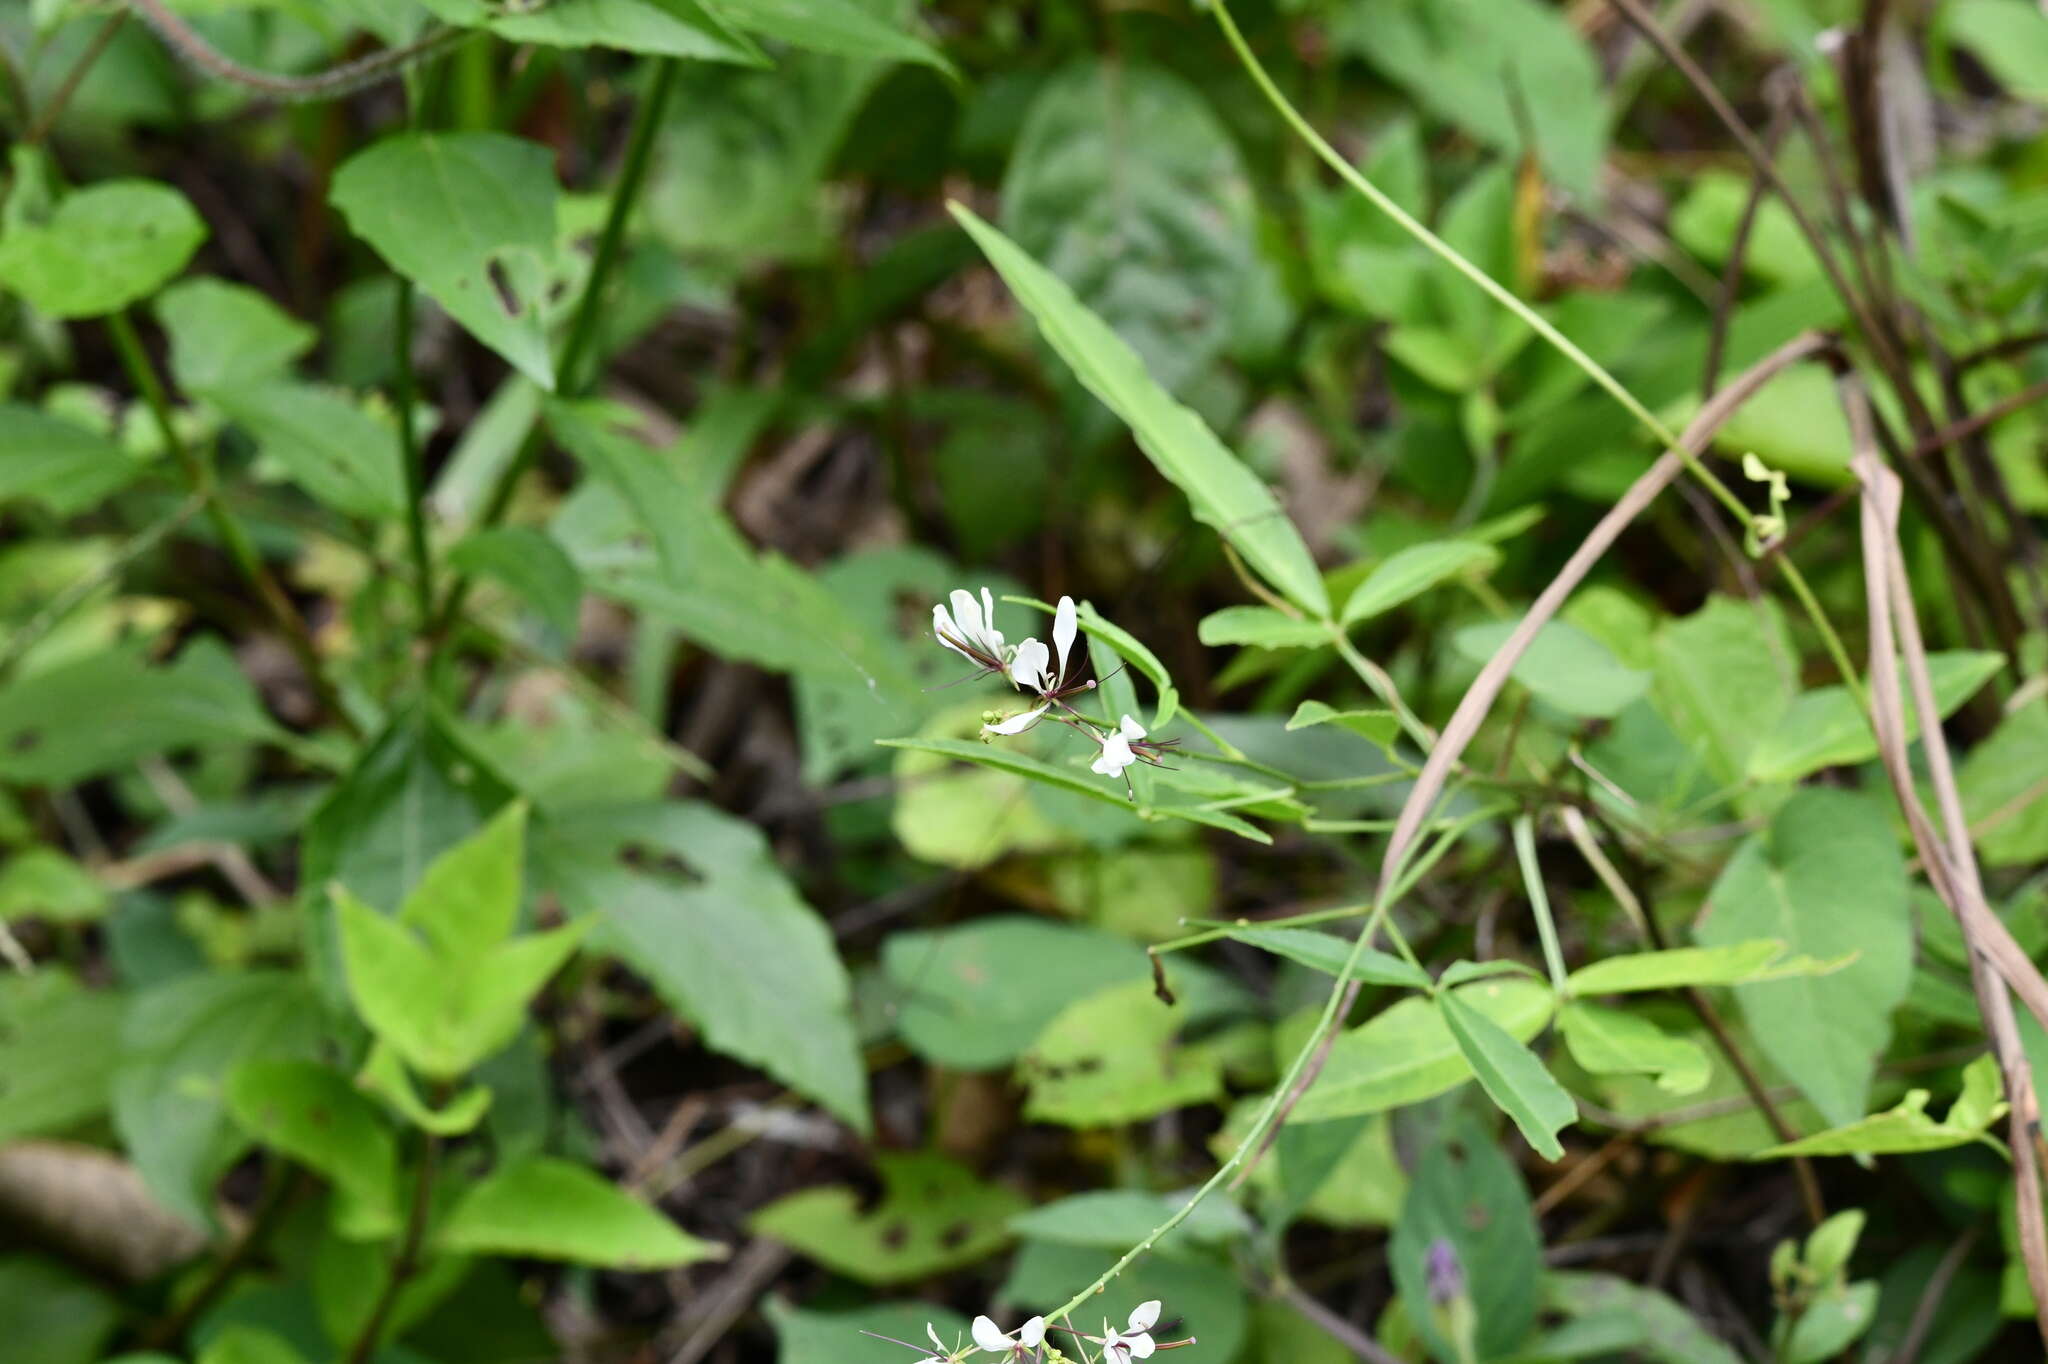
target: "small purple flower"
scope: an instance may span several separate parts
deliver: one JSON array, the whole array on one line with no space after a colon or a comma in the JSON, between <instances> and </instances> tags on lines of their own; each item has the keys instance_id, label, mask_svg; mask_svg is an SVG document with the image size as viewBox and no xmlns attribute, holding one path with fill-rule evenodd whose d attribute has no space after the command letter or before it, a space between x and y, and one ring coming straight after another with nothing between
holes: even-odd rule
<instances>
[{"instance_id":1,"label":"small purple flower","mask_svg":"<svg viewBox=\"0 0 2048 1364\"><path fill-rule=\"evenodd\" d=\"M1465 1275L1455 1247L1447 1238L1439 1237L1432 1241L1426 1253L1425 1268L1428 1298L1433 1305L1441 1307L1466 1294Z\"/></svg>"}]
</instances>

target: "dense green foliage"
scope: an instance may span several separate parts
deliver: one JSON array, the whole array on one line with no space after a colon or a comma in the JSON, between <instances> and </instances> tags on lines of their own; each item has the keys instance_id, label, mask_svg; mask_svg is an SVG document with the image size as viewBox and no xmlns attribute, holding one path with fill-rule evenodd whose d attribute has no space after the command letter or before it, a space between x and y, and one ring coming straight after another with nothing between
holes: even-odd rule
<instances>
[{"instance_id":1,"label":"dense green foliage","mask_svg":"<svg viewBox=\"0 0 2048 1364\"><path fill-rule=\"evenodd\" d=\"M1138 7L841 0L24 0L0 22L0 1321L0 1358L32 1364L509 1364L522 1360L1049 1361L1573 1361L1929 1364L2040 1356L2048 1321L2038 1077L2048 1077L2048 425L2048 13L2031 1L1316 0Z\"/></svg>"}]
</instances>

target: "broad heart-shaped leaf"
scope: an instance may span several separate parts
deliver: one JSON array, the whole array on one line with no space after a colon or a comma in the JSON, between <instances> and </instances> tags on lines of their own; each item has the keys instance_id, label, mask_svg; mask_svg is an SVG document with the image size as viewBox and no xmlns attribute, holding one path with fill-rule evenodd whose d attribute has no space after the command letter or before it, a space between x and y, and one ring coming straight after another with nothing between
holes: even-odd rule
<instances>
[{"instance_id":1,"label":"broad heart-shaped leaf","mask_svg":"<svg viewBox=\"0 0 2048 1364\"><path fill-rule=\"evenodd\" d=\"M1002 186L1002 228L1028 253L1072 288L1078 301L1129 344L1151 375L1169 392L1180 392L1220 354L1253 267L1254 223L1248 179L1236 145L1199 92L1165 68L1085 57L1043 83L1024 117Z\"/></svg>"},{"instance_id":2,"label":"broad heart-shaped leaf","mask_svg":"<svg viewBox=\"0 0 2048 1364\"><path fill-rule=\"evenodd\" d=\"M558 0L532 7L508 6L488 0L422 0L443 21L471 27L486 27L509 42L576 48L598 46L649 54L756 65L767 64L758 48L697 0Z\"/></svg>"},{"instance_id":3,"label":"broad heart-shaped leaf","mask_svg":"<svg viewBox=\"0 0 2048 1364\"><path fill-rule=\"evenodd\" d=\"M1468 1116L1440 1132L1421 1157L1388 1248L1393 1280L1413 1324L1438 1360L1457 1360L1459 1355L1442 1336L1430 1307L1428 1261L1433 1244L1448 1241L1458 1260L1474 1310L1476 1358L1492 1360L1520 1346L1535 1320L1542 1269L1539 1231L1519 1171L1486 1132Z\"/></svg>"},{"instance_id":4,"label":"broad heart-shaped leaf","mask_svg":"<svg viewBox=\"0 0 2048 1364\"><path fill-rule=\"evenodd\" d=\"M582 1164L550 1157L530 1157L496 1169L462 1195L435 1233L435 1246L446 1252L519 1256L639 1271L675 1267L725 1255L725 1248L689 1235L659 1212L627 1194Z\"/></svg>"},{"instance_id":5,"label":"broad heart-shaped leaf","mask_svg":"<svg viewBox=\"0 0 2048 1364\"><path fill-rule=\"evenodd\" d=\"M104 316L150 295L180 272L206 236L205 224L180 192L156 181L106 181L66 196L45 222L11 224L0 238L0 282L48 317L67 319Z\"/></svg>"},{"instance_id":6,"label":"broad heart-shaped leaf","mask_svg":"<svg viewBox=\"0 0 2048 1364\"><path fill-rule=\"evenodd\" d=\"M523 801L512 801L476 833L437 857L407 896L397 915L401 921L419 929L442 956L453 959L491 949L508 937L515 927L521 899L527 808Z\"/></svg>"},{"instance_id":7,"label":"broad heart-shaped leaf","mask_svg":"<svg viewBox=\"0 0 2048 1364\"><path fill-rule=\"evenodd\" d=\"M1485 1092L1512 1119L1538 1155L1555 1162L1564 1152L1555 1134L1576 1117L1576 1104L1529 1048L1453 991L1443 993L1437 1001L1443 1020Z\"/></svg>"},{"instance_id":8,"label":"broad heart-shaped leaf","mask_svg":"<svg viewBox=\"0 0 2048 1364\"><path fill-rule=\"evenodd\" d=\"M1864 762L1877 756L1878 744L1865 716L1846 686L1830 685L1799 694L1773 729L1760 738L1748 756L1747 772L1752 779L1763 782L1794 781L1823 768ZM1939 713L1946 718L2003 665L2003 655L1987 651L1947 651L1928 655L1927 662ZM1918 737L1918 714L1909 707L1907 738Z\"/></svg>"},{"instance_id":9,"label":"broad heart-shaped leaf","mask_svg":"<svg viewBox=\"0 0 2048 1364\"><path fill-rule=\"evenodd\" d=\"M762 1306L777 1335L778 1364L903 1364L907 1357L895 1340L924 1340L928 1324L948 1346L969 1342L969 1319L944 1307L921 1301L892 1302L839 1311L817 1311L794 1308L775 1295L764 1298Z\"/></svg>"},{"instance_id":10,"label":"broad heart-shaped leaf","mask_svg":"<svg viewBox=\"0 0 2048 1364\"><path fill-rule=\"evenodd\" d=\"M1352 959L1354 942L1328 933L1302 928L1233 927L1223 931L1228 938L1248 943L1328 975L1338 975ZM1420 968L1396 956L1368 948L1360 952L1351 972L1353 978L1373 984L1428 990L1435 982Z\"/></svg>"},{"instance_id":11,"label":"broad heart-shaped leaf","mask_svg":"<svg viewBox=\"0 0 2048 1364\"><path fill-rule=\"evenodd\" d=\"M1147 955L1133 942L1098 930L1016 915L1001 915L932 931L898 931L883 941L882 962L899 1033L909 1048L936 1064L960 1070L990 1070L1005 1065L1022 1053L1065 1006L1115 982L1148 979ZM1031 963L1030 971L1018 971L1017 963Z\"/></svg>"},{"instance_id":12,"label":"broad heart-shaped leaf","mask_svg":"<svg viewBox=\"0 0 2048 1364\"><path fill-rule=\"evenodd\" d=\"M1106 1127L1146 1119L1171 1110L1219 1098L1223 1087L1222 1059L1208 1049L1175 1042L1193 1014L1185 1000L1169 1007L1157 997L1151 982L1140 980L1108 987L1062 1008L1019 1060L1019 1072L1028 1089L1025 1117L1075 1127Z\"/></svg>"},{"instance_id":13,"label":"broad heart-shaped leaf","mask_svg":"<svg viewBox=\"0 0 2048 1364\"><path fill-rule=\"evenodd\" d=\"M467 132L444 134L406 133L388 137L350 158L335 174L330 198L356 233L443 307L461 325L545 389L553 390L555 379L542 312L547 270L556 249L554 153L538 144L496 133Z\"/></svg>"},{"instance_id":14,"label":"broad heart-shaped leaf","mask_svg":"<svg viewBox=\"0 0 2048 1364\"><path fill-rule=\"evenodd\" d=\"M395 1137L377 1109L344 1075L314 1061L254 1060L243 1063L228 1076L224 1092L228 1111L250 1137L329 1178L345 1197L337 1216L337 1228L355 1240L393 1236L400 1227L397 1192L398 1150Z\"/></svg>"},{"instance_id":15,"label":"broad heart-shaped leaf","mask_svg":"<svg viewBox=\"0 0 2048 1364\"><path fill-rule=\"evenodd\" d=\"M1718 785L1737 783L1746 770L1751 750L1772 730L1792 703L1797 681L1797 658L1780 613L1767 597L1751 603L1716 595L1691 616L1662 625L1654 642L1652 702Z\"/></svg>"},{"instance_id":16,"label":"broad heart-shaped leaf","mask_svg":"<svg viewBox=\"0 0 2048 1364\"><path fill-rule=\"evenodd\" d=\"M174 664L151 668L136 649L121 647L46 669L0 690L0 779L23 784L62 786L123 767L143 757L189 748L266 742L286 737L267 715L249 682L220 642L205 636L187 645Z\"/></svg>"},{"instance_id":17,"label":"broad heart-shaped leaf","mask_svg":"<svg viewBox=\"0 0 2048 1364\"><path fill-rule=\"evenodd\" d=\"M1693 1094L1705 1087L1712 1075L1712 1063L1704 1050L1691 1039L1668 1033L1643 1015L1607 1006L1571 1001L1560 1010L1559 1029L1574 1060L1587 1071L1597 1074L1649 1074L1663 1091L1677 1095Z\"/></svg>"},{"instance_id":18,"label":"broad heart-shaped leaf","mask_svg":"<svg viewBox=\"0 0 2048 1364\"><path fill-rule=\"evenodd\" d=\"M472 532L448 552L448 565L464 573L497 579L535 608L546 622L565 640L574 637L583 593L582 575L559 543L535 528L500 526Z\"/></svg>"},{"instance_id":19,"label":"broad heart-shaped leaf","mask_svg":"<svg viewBox=\"0 0 2048 1364\"><path fill-rule=\"evenodd\" d=\"M484 946L462 944L451 950L423 944L408 926L363 904L338 883L332 889L350 993L365 1023L411 1065L435 1080L455 1079L509 1044L524 1021L530 1000L574 951L585 929L577 924Z\"/></svg>"},{"instance_id":20,"label":"broad heart-shaped leaf","mask_svg":"<svg viewBox=\"0 0 2048 1364\"><path fill-rule=\"evenodd\" d=\"M1320 621L1289 616L1270 606L1239 605L1220 609L1203 618L1198 627L1199 642L1209 646L1240 645L1267 649L1327 647L1331 642L1330 629Z\"/></svg>"},{"instance_id":21,"label":"broad heart-shaped leaf","mask_svg":"<svg viewBox=\"0 0 2048 1364\"><path fill-rule=\"evenodd\" d=\"M318 501L346 515L371 519L399 517L406 502L397 429L369 415L355 401L315 386L278 380L260 384L228 383L220 387L195 390L253 436L263 457L276 463L290 479Z\"/></svg>"},{"instance_id":22,"label":"broad heart-shaped leaf","mask_svg":"<svg viewBox=\"0 0 2048 1364\"><path fill-rule=\"evenodd\" d=\"M313 328L291 317L258 290L207 276L180 282L165 290L154 302L154 313L169 339L171 372L180 387L193 393L267 381L283 376L294 361L311 349L319 336Z\"/></svg>"},{"instance_id":23,"label":"broad heart-shaped leaf","mask_svg":"<svg viewBox=\"0 0 2048 1364\"><path fill-rule=\"evenodd\" d=\"M86 510L141 476L148 467L111 438L64 418L14 403L0 403L0 447L7 455L0 463L0 506L19 499L39 502L62 517Z\"/></svg>"},{"instance_id":24,"label":"broad heart-shaped leaf","mask_svg":"<svg viewBox=\"0 0 2048 1364\"><path fill-rule=\"evenodd\" d=\"M1685 986L1731 985L1796 975L1819 975L1840 969L1854 959L1854 953L1826 962L1809 957L1786 955L1786 943L1777 939L1760 939L1714 947L1680 948L1615 956L1589 964L1569 974L1566 983L1575 997L1679 988Z\"/></svg>"},{"instance_id":25,"label":"broad heart-shaped leaf","mask_svg":"<svg viewBox=\"0 0 2048 1364\"><path fill-rule=\"evenodd\" d=\"M266 970L234 973L212 972L181 977L138 996L122 1027L122 1059L113 1090L115 1130L153 1193L169 1208L197 1226L212 1226L212 1184L249 1146L248 1138L228 1119L223 1092L226 1079L242 1061L259 1058L311 1058L324 1036L325 1024L318 1000L298 975Z\"/></svg>"},{"instance_id":26,"label":"broad heart-shaped leaf","mask_svg":"<svg viewBox=\"0 0 2048 1364\"><path fill-rule=\"evenodd\" d=\"M1078 299L1068 285L962 204L950 207L1037 323L1042 334L1085 386L1129 426L1154 466L1187 496L1196 517L1222 533L1260 573L1311 615L1326 618L1331 610L1327 591L1302 538L1273 495L1220 441L1196 413L1176 401L1148 372L1136 352Z\"/></svg>"},{"instance_id":27,"label":"broad heart-shaped leaf","mask_svg":"<svg viewBox=\"0 0 2048 1364\"><path fill-rule=\"evenodd\" d=\"M1895 1108L1867 1116L1853 1123L1759 1152L1752 1159L1760 1160L1796 1156L1871 1154L1905 1154L1943 1149L1980 1141L2002 1151L2002 1145L1987 1129L2007 1112L1995 1059L1987 1054L1972 1062L1963 1072L1963 1090L1939 1123L1926 1113L1931 1091L1911 1089Z\"/></svg>"},{"instance_id":28,"label":"broad heart-shaped leaf","mask_svg":"<svg viewBox=\"0 0 2048 1364\"><path fill-rule=\"evenodd\" d=\"M1410 997L1398 1001L1362 1025L1339 1036L1321 1073L1294 1109L1289 1121L1312 1122L1377 1112L1431 1098L1472 1077L1472 1069L1434 998ZM1457 997L1491 1019L1518 1043L1534 1037L1551 1018L1555 998L1546 983L1511 976L1462 986Z\"/></svg>"},{"instance_id":29,"label":"broad heart-shaped leaf","mask_svg":"<svg viewBox=\"0 0 2048 1364\"><path fill-rule=\"evenodd\" d=\"M1568 621L1551 620L1542 627L1512 670L1512 677L1540 699L1570 715L1597 718L1614 716L1642 695L1649 685L1650 675L1623 665L1604 644ZM1498 621L1464 627L1453 636L1456 649L1467 658L1481 665L1494 655L1516 628L1516 622Z\"/></svg>"},{"instance_id":30,"label":"broad heart-shaped leaf","mask_svg":"<svg viewBox=\"0 0 2048 1364\"><path fill-rule=\"evenodd\" d=\"M114 990L88 990L63 969L45 965L29 976L10 975L0 980L0 1076L5 1076L0 1105L0 1143L28 1136L60 1133L103 1114L120 1054L105 1041L118 1031L129 999Z\"/></svg>"},{"instance_id":31,"label":"broad heart-shaped leaf","mask_svg":"<svg viewBox=\"0 0 2048 1364\"><path fill-rule=\"evenodd\" d=\"M1393 554L1375 568L1347 599L1340 618L1347 625L1385 613L1451 578L1489 570L1500 562L1500 552L1490 545L1468 540L1449 539L1414 545Z\"/></svg>"},{"instance_id":32,"label":"broad heart-shaped leaf","mask_svg":"<svg viewBox=\"0 0 2048 1364\"><path fill-rule=\"evenodd\" d=\"M1824 958L1855 953L1857 959L1837 972L1734 987L1759 1049L1838 1127L1861 1118L1876 1063L1891 1034L1890 1013L1907 995L1912 970L1913 932L1903 862L1885 814L1869 801L1837 789L1803 789L1781 808L1766 831L1746 840L1716 881L1695 932L1703 944L1716 945L1768 935L1784 940L1795 950Z\"/></svg>"},{"instance_id":33,"label":"broad heart-shaped leaf","mask_svg":"<svg viewBox=\"0 0 2048 1364\"><path fill-rule=\"evenodd\" d=\"M573 914L589 917L596 928L592 946L609 951L647 978L666 1003L698 1024L709 1047L755 1064L864 1132L870 1124L866 1080L851 1013L851 987L828 929L785 877L759 831L705 804L668 802L594 809L556 817L538 834L536 874Z\"/></svg>"},{"instance_id":34,"label":"broad heart-shaped leaf","mask_svg":"<svg viewBox=\"0 0 2048 1364\"><path fill-rule=\"evenodd\" d=\"M1006 1221L1028 1205L1021 1196L1004 1187L983 1183L962 1167L938 1155L877 1153L875 1160L883 1187L882 1199L867 1211L855 1189L839 1186L811 1189L785 1196L754 1214L749 1224L757 1234L779 1240L813 1260L858 1281L874 1285L910 1282L984 1259L1011 1239Z\"/></svg>"}]
</instances>

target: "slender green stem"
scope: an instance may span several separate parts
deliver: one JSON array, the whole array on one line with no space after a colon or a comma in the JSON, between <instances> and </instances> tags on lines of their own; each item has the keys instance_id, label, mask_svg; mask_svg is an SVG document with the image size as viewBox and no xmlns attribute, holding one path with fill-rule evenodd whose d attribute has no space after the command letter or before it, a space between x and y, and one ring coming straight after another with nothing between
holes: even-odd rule
<instances>
[{"instance_id":1,"label":"slender green stem","mask_svg":"<svg viewBox=\"0 0 2048 1364\"><path fill-rule=\"evenodd\" d=\"M109 314L105 321L122 365L151 412L166 447L170 450L194 492L204 498L210 523L242 576L247 580L278 627L323 705L348 734L359 737L359 730L324 671L306 624L262 561L249 536L224 502L209 466L178 432L166 390L125 310Z\"/></svg>"},{"instance_id":2,"label":"slender green stem","mask_svg":"<svg viewBox=\"0 0 2048 1364\"><path fill-rule=\"evenodd\" d=\"M622 248L625 229L642 188L661 120L675 83L679 63L671 57L656 61L652 84L637 110L619 182L614 190L594 258L556 368L556 390L566 397L582 392L584 360L594 341L609 280ZM520 480L538 457L544 441L544 425L536 422L499 476L476 522L479 528L495 525L504 515ZM435 620L433 633L438 637L446 635L466 599L471 583L466 575L456 575Z\"/></svg>"},{"instance_id":3,"label":"slender green stem","mask_svg":"<svg viewBox=\"0 0 2048 1364\"><path fill-rule=\"evenodd\" d=\"M1512 823L1513 842L1553 986L1561 999L1568 993L1567 975L1552 914L1535 848L1533 815L1523 812Z\"/></svg>"},{"instance_id":4,"label":"slender green stem","mask_svg":"<svg viewBox=\"0 0 2048 1364\"><path fill-rule=\"evenodd\" d=\"M1404 731L1426 752L1435 744L1436 735L1405 704L1390 676L1381 668L1366 657L1352 644L1341 625L1333 622L1329 628L1330 637L1338 652L1373 692L1394 712Z\"/></svg>"},{"instance_id":5,"label":"slender green stem","mask_svg":"<svg viewBox=\"0 0 2048 1364\"><path fill-rule=\"evenodd\" d=\"M366 1364L373 1356L400 1294L421 1266L441 1145L441 1137L428 1132L423 1143L404 1230L385 1283L346 1356L346 1364Z\"/></svg>"},{"instance_id":6,"label":"slender green stem","mask_svg":"<svg viewBox=\"0 0 2048 1364\"><path fill-rule=\"evenodd\" d=\"M415 289L410 279L399 276L396 305L395 336L401 460L407 507L408 546L413 569L415 598L422 629L430 624L433 614L432 565L425 522L425 506L423 456L414 418L418 400L412 353Z\"/></svg>"},{"instance_id":7,"label":"slender green stem","mask_svg":"<svg viewBox=\"0 0 2048 1364\"><path fill-rule=\"evenodd\" d=\"M1788 555L1779 555L1779 566L1781 574L1816 627L1844 684L1851 693L1859 710L1868 715L1870 707L1863 684L1841 638L1822 610L1806 578Z\"/></svg>"}]
</instances>

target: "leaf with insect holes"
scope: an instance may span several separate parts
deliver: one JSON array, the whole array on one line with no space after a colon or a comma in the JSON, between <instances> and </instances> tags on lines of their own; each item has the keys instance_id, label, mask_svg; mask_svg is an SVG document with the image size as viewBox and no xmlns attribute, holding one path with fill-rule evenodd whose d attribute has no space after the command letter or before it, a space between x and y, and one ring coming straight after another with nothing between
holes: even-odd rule
<instances>
[{"instance_id":1,"label":"leaf with insect holes","mask_svg":"<svg viewBox=\"0 0 2048 1364\"><path fill-rule=\"evenodd\" d=\"M1021 1196L1004 1187L981 1182L962 1167L938 1155L877 1153L875 1161L883 1186L882 1198L867 1211L855 1189L839 1186L809 1189L785 1196L752 1215L748 1223L756 1234L783 1242L809 1258L858 1282L876 1285L912 1282L986 1258L1012 1239L1007 1220L1028 1206Z\"/></svg>"},{"instance_id":2,"label":"leaf with insect holes","mask_svg":"<svg viewBox=\"0 0 2048 1364\"><path fill-rule=\"evenodd\" d=\"M347 160L335 174L330 197L354 231L447 311L456 321L542 387L551 391L556 383L542 308L557 241L555 155L539 144L496 133L466 132L445 134L405 133L385 138Z\"/></svg>"}]
</instances>

